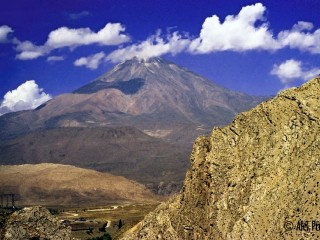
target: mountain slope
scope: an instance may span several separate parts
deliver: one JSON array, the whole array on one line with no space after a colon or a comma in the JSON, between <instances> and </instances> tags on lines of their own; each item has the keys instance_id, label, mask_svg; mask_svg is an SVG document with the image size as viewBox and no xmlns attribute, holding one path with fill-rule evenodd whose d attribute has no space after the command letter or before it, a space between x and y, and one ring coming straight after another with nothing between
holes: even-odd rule
<instances>
[{"instance_id":1,"label":"mountain slope","mask_svg":"<svg viewBox=\"0 0 320 240\"><path fill-rule=\"evenodd\" d=\"M225 89L200 76L174 64L159 58L153 58L148 60L132 59L117 65L107 73L88 84L76 90L72 93L58 96L34 110L7 114L0 117L0 164L13 164L47 162L62 163L91 168L101 171L122 175L146 184L157 192L162 191L158 186L172 186L166 192L170 193L173 186L177 190L182 182L188 163L188 156L195 138L199 135L208 133L213 126L225 125L231 121L236 113L250 108L265 98L251 96ZM101 137L100 131L106 133L110 127L125 127L129 127L123 130L125 136L129 136L130 141L118 139ZM131 128L139 129L139 133ZM142 136L142 132L150 136Z\"/></svg>"},{"instance_id":2,"label":"mountain slope","mask_svg":"<svg viewBox=\"0 0 320 240\"><path fill-rule=\"evenodd\" d=\"M320 173L319 163L320 155L320 110L319 105L320 97L320 78L316 78L298 88L290 89L282 92L275 98L259 105L250 111L238 115L231 125L223 128L214 128L210 136L198 138L194 146L191 158L192 167L187 173L183 189L180 194L169 201L161 205L130 232L124 239L264 239L319 239L320 233L311 226L311 221L319 219Z\"/></svg>"},{"instance_id":3,"label":"mountain slope","mask_svg":"<svg viewBox=\"0 0 320 240\"><path fill-rule=\"evenodd\" d=\"M0 154L1 164L10 164L43 163L47 162L65 164L88 168L123 176L140 182L149 185L157 192L156 188L160 182L180 182L184 179L184 174L188 166L187 157L188 153L182 149L169 144L159 139L151 137L132 127L111 127L81 128L73 127L75 128L64 128L33 132L12 140L0 142Z\"/></svg>"},{"instance_id":4,"label":"mountain slope","mask_svg":"<svg viewBox=\"0 0 320 240\"><path fill-rule=\"evenodd\" d=\"M61 205L75 206L82 205L102 205L112 201L134 201L138 202L145 201L156 201L156 197L142 185L122 177L113 175L75 167L70 165L52 164L32 164L5 166L0 166L0 193L15 193L18 197L17 206L28 205L37 205L37 204L54 206Z\"/></svg>"},{"instance_id":5,"label":"mountain slope","mask_svg":"<svg viewBox=\"0 0 320 240\"><path fill-rule=\"evenodd\" d=\"M132 59L118 65L104 75L87 85L80 88L72 93L58 96L34 111L13 114L0 118L1 125L0 130L2 140L22 133L41 128L71 127L122 126L133 126L153 136L160 137L172 143L191 146L196 136L206 132L214 126L219 125L224 125L230 122L237 113L251 108L264 98L254 97L222 88L208 80L174 64L158 58L146 60ZM22 122L19 124L13 123Z\"/></svg>"}]
</instances>

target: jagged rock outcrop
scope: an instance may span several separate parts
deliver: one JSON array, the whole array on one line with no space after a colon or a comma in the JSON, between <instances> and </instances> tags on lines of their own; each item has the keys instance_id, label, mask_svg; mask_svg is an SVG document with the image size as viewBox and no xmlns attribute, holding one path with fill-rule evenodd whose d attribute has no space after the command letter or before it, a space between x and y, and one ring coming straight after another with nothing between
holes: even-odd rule
<instances>
[{"instance_id":1,"label":"jagged rock outcrop","mask_svg":"<svg viewBox=\"0 0 320 240\"><path fill-rule=\"evenodd\" d=\"M32 207L25 208L17 212L12 213L6 222L4 232L4 236L0 239L9 240L25 240L29 239L48 240L69 240L76 239L71 237L71 227L67 227L62 224L58 219L51 215L49 211L45 207L36 206Z\"/></svg>"},{"instance_id":2,"label":"jagged rock outcrop","mask_svg":"<svg viewBox=\"0 0 320 240\"><path fill-rule=\"evenodd\" d=\"M275 98L259 105L255 108L236 117L231 125L223 128L214 128L210 137L200 137L196 140L191 157L192 167L187 173L183 189L179 195L162 204L126 235L125 239L237 239L320 239L320 212L319 208L320 154L320 78L316 78L298 88L293 88L282 92Z\"/></svg>"}]
</instances>

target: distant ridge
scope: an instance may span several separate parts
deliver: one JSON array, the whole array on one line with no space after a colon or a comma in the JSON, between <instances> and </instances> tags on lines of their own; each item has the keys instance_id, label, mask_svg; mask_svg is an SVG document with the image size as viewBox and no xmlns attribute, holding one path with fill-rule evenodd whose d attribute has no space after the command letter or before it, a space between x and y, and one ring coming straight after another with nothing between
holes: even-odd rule
<instances>
[{"instance_id":1,"label":"distant ridge","mask_svg":"<svg viewBox=\"0 0 320 240\"><path fill-rule=\"evenodd\" d=\"M98 170L116 175L120 175L147 185L156 192L167 191L168 195L172 191L177 191L182 186L179 184L171 190L159 189L157 187L160 182L181 182L188 166L187 155L185 150L174 146L159 139L148 136L139 130L131 127L105 127L87 128L74 127L68 128L51 129L43 131L35 131L9 141L4 141L0 143L0 154L1 164L19 164L48 163L48 162L72 165L84 168Z\"/></svg>"}]
</instances>

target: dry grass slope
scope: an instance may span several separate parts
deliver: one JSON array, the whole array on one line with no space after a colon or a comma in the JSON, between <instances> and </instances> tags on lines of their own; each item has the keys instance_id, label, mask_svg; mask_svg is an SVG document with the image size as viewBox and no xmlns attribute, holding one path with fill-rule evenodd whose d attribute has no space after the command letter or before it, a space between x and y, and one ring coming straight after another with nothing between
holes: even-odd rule
<instances>
[{"instance_id":1,"label":"dry grass slope","mask_svg":"<svg viewBox=\"0 0 320 240\"><path fill-rule=\"evenodd\" d=\"M43 164L31 164L7 166L0 166L0 193L13 193L18 194L18 205L33 205L38 204L56 206L60 205L69 206L86 206L103 205L109 202L123 201L140 202L153 202L158 199L142 185L136 182L123 177L67 165L45 163Z\"/></svg>"},{"instance_id":2,"label":"dry grass slope","mask_svg":"<svg viewBox=\"0 0 320 240\"><path fill-rule=\"evenodd\" d=\"M144 184L150 184L156 188L160 182L182 182L184 178L186 170L189 164L187 160L190 152L156 138L150 137L137 129L130 127L109 127L81 128L75 127L73 128L61 128L32 132L21 137L8 141L0 141L0 164L5 165L32 164L49 162L77 166L77 167L93 169L102 172L107 172L116 175L120 175Z\"/></svg>"}]
</instances>

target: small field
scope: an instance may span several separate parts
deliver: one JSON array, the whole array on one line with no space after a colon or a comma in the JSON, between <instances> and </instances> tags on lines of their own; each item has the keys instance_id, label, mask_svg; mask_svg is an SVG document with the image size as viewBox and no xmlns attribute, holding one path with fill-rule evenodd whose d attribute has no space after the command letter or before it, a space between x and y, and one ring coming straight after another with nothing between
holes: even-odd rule
<instances>
[{"instance_id":1,"label":"small field","mask_svg":"<svg viewBox=\"0 0 320 240\"><path fill-rule=\"evenodd\" d=\"M118 239L126 231L143 219L145 215L155 209L158 204L152 203L124 203L120 204L112 204L105 206L90 208L54 208L50 210L57 215L57 217L67 225L71 225L73 236L80 239L95 239L104 235L110 235L112 239Z\"/></svg>"}]
</instances>

